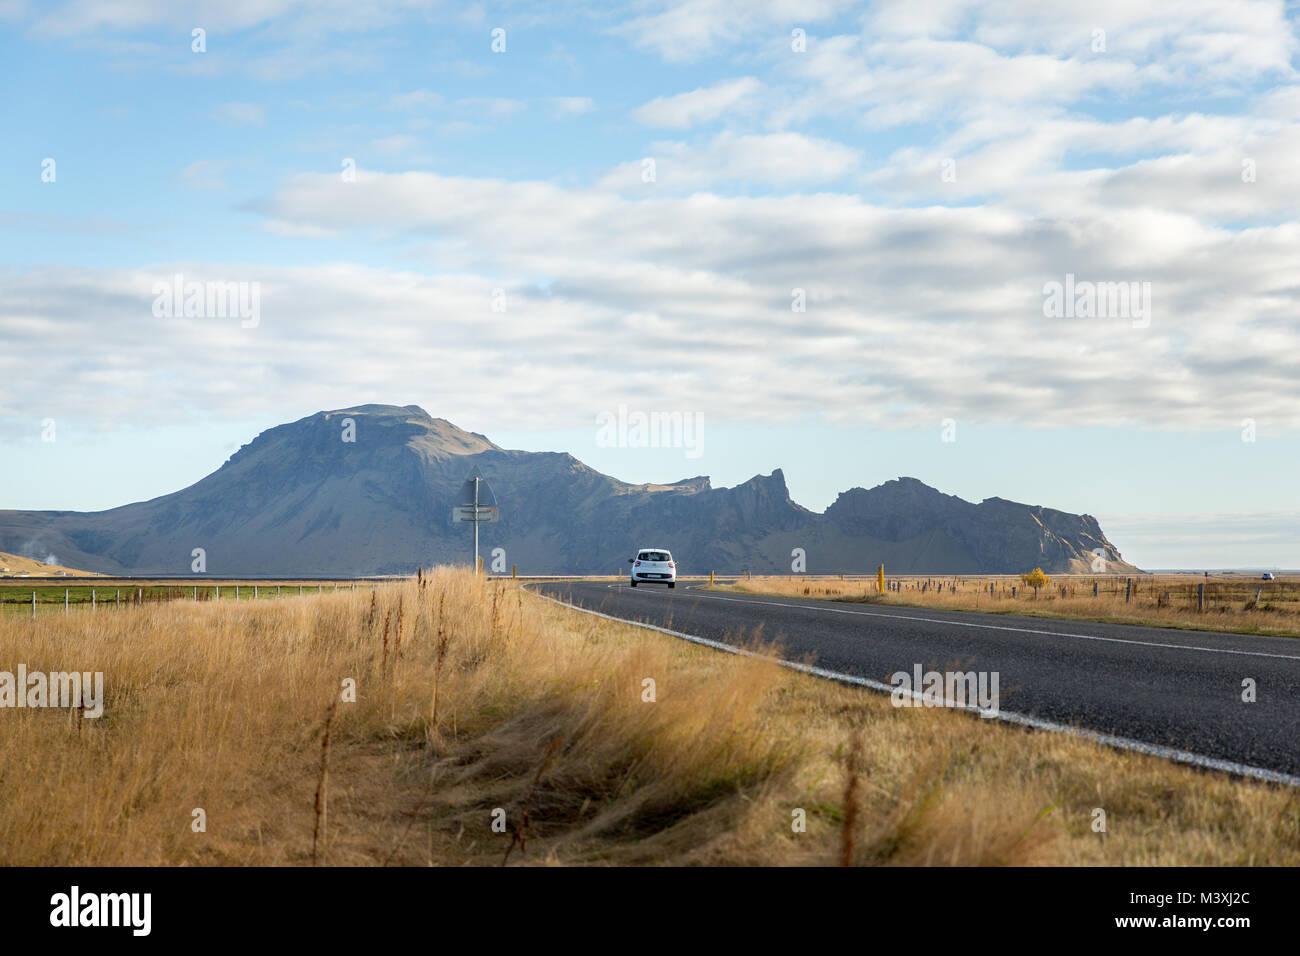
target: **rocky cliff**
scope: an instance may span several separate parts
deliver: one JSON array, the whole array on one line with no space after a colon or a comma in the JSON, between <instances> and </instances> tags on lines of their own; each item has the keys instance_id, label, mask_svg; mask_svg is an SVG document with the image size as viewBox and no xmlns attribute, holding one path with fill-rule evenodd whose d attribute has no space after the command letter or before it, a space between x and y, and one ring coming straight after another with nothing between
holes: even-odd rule
<instances>
[{"instance_id":1,"label":"rocky cliff","mask_svg":"<svg viewBox=\"0 0 1300 956\"><path fill-rule=\"evenodd\" d=\"M509 451L415 407L368 405L321 413L267 430L241 449L217 471L188 488L153 500L96 513L0 511L0 550L108 573L190 574L194 548L204 550L207 573L217 575L344 575L411 572L419 565L467 561L471 529L450 519L466 475L476 468L489 480L503 519L481 529L481 552L489 563L495 547L523 573L598 573L624 569L631 549L648 544L672 548L683 572L790 571L792 548L805 549L808 571L871 570L882 561L891 572L1024 572L1038 565L1050 573L1088 570L1096 548L1102 550L1109 570L1129 570L1094 518L992 498L975 505L909 478L845 492L821 515L792 502L780 469L732 488L715 488L702 475L666 485L633 485L599 473L567 454Z\"/></svg>"}]
</instances>

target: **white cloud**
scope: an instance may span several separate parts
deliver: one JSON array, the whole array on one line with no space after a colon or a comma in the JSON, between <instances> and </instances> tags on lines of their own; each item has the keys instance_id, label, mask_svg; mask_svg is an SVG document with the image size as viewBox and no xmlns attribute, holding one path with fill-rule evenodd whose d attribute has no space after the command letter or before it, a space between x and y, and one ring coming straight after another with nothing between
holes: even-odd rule
<instances>
[{"instance_id":1,"label":"white cloud","mask_svg":"<svg viewBox=\"0 0 1300 956\"><path fill-rule=\"evenodd\" d=\"M371 147L378 152L385 154L399 154L407 152L416 146L417 141L414 137L404 134L394 134L371 141Z\"/></svg>"},{"instance_id":2,"label":"white cloud","mask_svg":"<svg viewBox=\"0 0 1300 956\"><path fill-rule=\"evenodd\" d=\"M589 97L569 96L567 97L552 97L550 102L555 113L560 116L571 116L580 115L594 111L596 107L595 100Z\"/></svg>"},{"instance_id":3,"label":"white cloud","mask_svg":"<svg viewBox=\"0 0 1300 956\"><path fill-rule=\"evenodd\" d=\"M257 104L241 102L229 102L216 107L212 112L213 119L232 125L255 126L263 126L267 122L264 108Z\"/></svg>"},{"instance_id":4,"label":"white cloud","mask_svg":"<svg viewBox=\"0 0 1300 956\"><path fill-rule=\"evenodd\" d=\"M861 160L860 152L838 143L791 133L756 135L739 135L720 133L700 149L680 142L655 143L650 150L656 166L654 183L643 181L643 160L639 159L622 164L609 172L600 182L600 188L643 194L656 191L683 192L730 184L764 184L786 186L805 183L818 184L842 179L856 169Z\"/></svg>"},{"instance_id":5,"label":"white cloud","mask_svg":"<svg viewBox=\"0 0 1300 956\"><path fill-rule=\"evenodd\" d=\"M189 29L197 25L211 32L229 32L280 23L289 28L295 23L303 27L327 25L330 31L342 33L376 29L394 24L399 17L417 11L424 4L419 0L367 0L363 4L352 0L263 0L231 3L226 0L203 0L182 4L166 0L120 0L111 4L99 0L67 0L60 4L51 3L43 6L33 28L44 34L64 36L104 31L128 31L163 24Z\"/></svg>"},{"instance_id":6,"label":"white cloud","mask_svg":"<svg viewBox=\"0 0 1300 956\"><path fill-rule=\"evenodd\" d=\"M1104 208L1120 213L1140 207L1171 210L1215 224L1270 224L1294 220L1300 213L1300 169L1290 160L1300 149L1300 123L1284 124L1270 117L1192 115L1151 119L1141 117L1108 122L1082 117L1047 116L1026 124L1009 112L960 127L954 134L926 148L907 146L895 152L887 163L867 173L862 181L901 202L956 202L991 196L1040 216L1096 215Z\"/></svg>"},{"instance_id":7,"label":"white cloud","mask_svg":"<svg viewBox=\"0 0 1300 956\"><path fill-rule=\"evenodd\" d=\"M501 117L513 115L526 109L527 104L520 100L511 98L489 97L471 97L457 100L455 106L465 112L477 115L487 115L495 117Z\"/></svg>"},{"instance_id":8,"label":"white cloud","mask_svg":"<svg viewBox=\"0 0 1300 956\"><path fill-rule=\"evenodd\" d=\"M224 161L198 160L188 165L177 174L177 180L184 188L198 190L219 190L225 188L224 174L227 165Z\"/></svg>"},{"instance_id":9,"label":"white cloud","mask_svg":"<svg viewBox=\"0 0 1300 956\"><path fill-rule=\"evenodd\" d=\"M1052 221L1004 205L889 209L843 193L744 197L658 194L632 199L606 190L417 173L379 174L362 170L351 185L327 174L297 176L261 206L271 228L298 235L335 235L387 242L401 258L426 257L437 275L335 264L301 268L169 263L143 270L45 268L0 275L0 373L20 412L83 416L147 417L160 405L226 412L294 405L341 392L398 394L436 380L445 391L438 404L476 421L499 421L507 408L519 427L579 424L641 385L661 387L664 368L672 369L674 400L714 419L790 420L807 415L881 427L928 426L944 417L1035 426L1090 425L1237 429L1250 416L1263 434L1300 426L1300 326L1294 322L1294 263L1300 260L1300 231L1290 224L1238 232L1208 226L1187 215L1141 208ZM156 320L149 312L151 281L180 272L200 278L262 282L262 323L256 330L218 319ZM1044 319L1042 285L1069 272L1089 281L1150 281L1155 308L1148 329L1120 319ZM649 327L656 331L653 350L622 347ZM495 288L506 290L507 312L489 311ZM793 289L804 289L807 311L791 311ZM107 335L120 346L109 352L95 345ZM74 379L96 388L69 390L59 385Z\"/></svg>"},{"instance_id":10,"label":"white cloud","mask_svg":"<svg viewBox=\"0 0 1300 956\"><path fill-rule=\"evenodd\" d=\"M649 4L652 11L619 24L613 31L641 47L652 50L668 61L687 61L697 59L726 43L752 39L756 36L771 35L779 28L787 39L791 29L823 21L853 6L852 0L751 0L745 3L736 3L731 0L658 0Z\"/></svg>"},{"instance_id":11,"label":"white cloud","mask_svg":"<svg viewBox=\"0 0 1300 956\"><path fill-rule=\"evenodd\" d=\"M743 77L672 96L657 98L636 109L633 115L643 124L657 127L686 128L715 120L737 104L756 95L762 88L762 84L754 77Z\"/></svg>"},{"instance_id":12,"label":"white cloud","mask_svg":"<svg viewBox=\"0 0 1300 956\"><path fill-rule=\"evenodd\" d=\"M445 99L438 93L425 89L418 89L408 92L391 96L388 102L388 108L396 110L424 110L441 108Z\"/></svg>"},{"instance_id":13,"label":"white cloud","mask_svg":"<svg viewBox=\"0 0 1300 956\"><path fill-rule=\"evenodd\" d=\"M1095 105L1088 98L1121 96L1127 98L1157 91L1184 97L1194 92L1212 98L1243 93L1256 83L1294 82L1298 74L1290 63L1300 48L1282 2L1225 3L1220 0L1147 0L1133 3L1117 0L1084 6L1065 0L1028 3L957 1L920 4L884 4L870 8L860 34L831 36L810 44L806 54L783 59L789 99L776 110L775 121L788 125L817 115L850 116L880 127L955 118L968 120L997 105Z\"/></svg>"}]
</instances>

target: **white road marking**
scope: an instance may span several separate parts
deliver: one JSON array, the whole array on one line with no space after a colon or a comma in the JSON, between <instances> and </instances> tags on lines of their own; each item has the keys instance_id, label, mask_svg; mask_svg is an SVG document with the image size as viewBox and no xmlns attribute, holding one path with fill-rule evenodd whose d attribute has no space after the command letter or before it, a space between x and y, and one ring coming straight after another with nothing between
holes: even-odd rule
<instances>
[{"instance_id":1,"label":"white road marking","mask_svg":"<svg viewBox=\"0 0 1300 956\"><path fill-rule=\"evenodd\" d=\"M991 713L969 706L955 706L951 708L993 717L1011 723L1036 729L1073 735L1107 746L1136 752L1194 766L1300 788L1300 777L1281 772L1211 757L1152 743L1052 722L1031 716L1003 710ZM565 602L534 591L534 595L566 608L620 623L652 630L725 652L772 661L780 665L806 674L892 694L895 689L890 685L870 679L760 654L706 638L647 623L628 620ZM912 692L912 697L918 697L918 692ZM803 605L777 605L796 607Z\"/></svg>"}]
</instances>

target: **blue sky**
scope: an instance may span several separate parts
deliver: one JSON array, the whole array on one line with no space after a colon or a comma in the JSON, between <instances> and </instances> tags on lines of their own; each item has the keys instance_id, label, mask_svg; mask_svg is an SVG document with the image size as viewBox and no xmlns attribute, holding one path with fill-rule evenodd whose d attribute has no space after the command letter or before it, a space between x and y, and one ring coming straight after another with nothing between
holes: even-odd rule
<instances>
[{"instance_id":1,"label":"blue sky","mask_svg":"<svg viewBox=\"0 0 1300 956\"><path fill-rule=\"evenodd\" d=\"M1300 566L1300 318L1297 314L1300 194L1296 11L1280 3L991 3L875 4L654 0L633 4L441 5L394 0L246 3L0 3L6 129L0 168L0 508L99 509L172 491L205 475L260 429L319 410L367 402L414 403L511 448L562 449L625 481L664 481L706 473L721 487L782 467L795 500L821 510L842 490L907 474L974 501L994 495L1096 515L1126 558L1146 567ZM595 421L618 407L700 416L704 452L600 446ZM179 273L189 281L258 287L258 318L155 315L155 284ZM1150 284L1150 315L1045 316L1044 287L1069 275L1082 282Z\"/></svg>"}]
</instances>

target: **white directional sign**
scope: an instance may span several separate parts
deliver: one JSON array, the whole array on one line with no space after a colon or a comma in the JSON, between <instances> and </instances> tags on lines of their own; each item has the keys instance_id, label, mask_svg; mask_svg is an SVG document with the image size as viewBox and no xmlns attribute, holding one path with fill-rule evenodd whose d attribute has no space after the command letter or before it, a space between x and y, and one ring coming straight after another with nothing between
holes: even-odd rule
<instances>
[{"instance_id":1,"label":"white directional sign","mask_svg":"<svg viewBox=\"0 0 1300 956\"><path fill-rule=\"evenodd\" d=\"M462 505L452 508L452 522L472 523L474 527L474 568L477 575L480 564L479 553L479 524L499 522L499 510L490 489L482 475L476 469L465 481L462 491Z\"/></svg>"}]
</instances>

